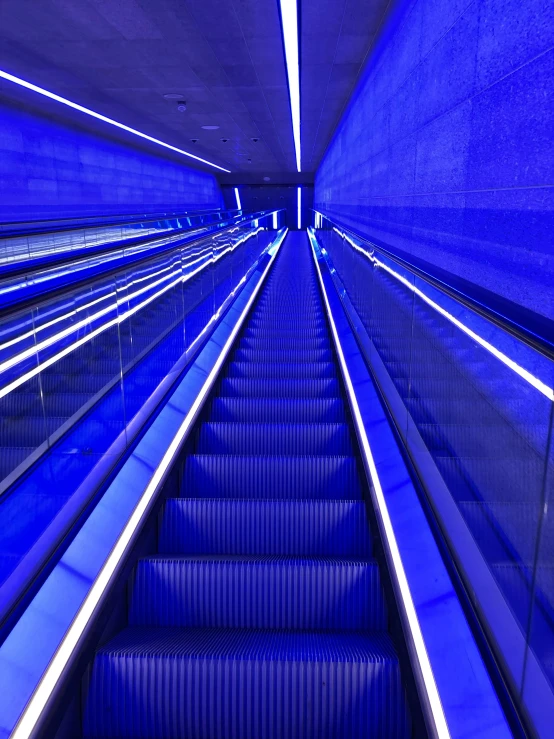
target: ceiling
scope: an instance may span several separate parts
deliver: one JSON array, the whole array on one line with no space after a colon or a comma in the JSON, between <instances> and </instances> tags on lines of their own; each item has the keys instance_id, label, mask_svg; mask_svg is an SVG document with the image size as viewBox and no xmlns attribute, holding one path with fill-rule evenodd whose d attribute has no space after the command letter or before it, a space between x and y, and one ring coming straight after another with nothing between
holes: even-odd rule
<instances>
[{"instance_id":1,"label":"ceiling","mask_svg":"<svg viewBox=\"0 0 554 739\"><path fill-rule=\"evenodd\" d=\"M294 147L278 0L0 0L0 68L160 139L222 165L236 172L262 177L266 173L296 172ZM315 172L384 16L388 0L300 0L301 50L301 131L303 172ZM177 102L164 99L167 93L180 93L188 108L184 114L177 111ZM204 125L220 126L217 130L203 130Z\"/></svg>"}]
</instances>

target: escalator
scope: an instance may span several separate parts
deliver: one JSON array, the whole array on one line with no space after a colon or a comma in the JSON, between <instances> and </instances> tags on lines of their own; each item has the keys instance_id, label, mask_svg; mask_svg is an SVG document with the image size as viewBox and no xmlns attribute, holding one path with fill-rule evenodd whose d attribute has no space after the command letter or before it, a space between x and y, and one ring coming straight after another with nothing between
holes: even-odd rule
<instances>
[{"instance_id":1,"label":"escalator","mask_svg":"<svg viewBox=\"0 0 554 739\"><path fill-rule=\"evenodd\" d=\"M524 395L514 381L512 372L499 363L490 366L467 338L424 303L412 305L412 295L386 273L379 276L385 298L380 300L389 310L385 327L374 326L374 343L389 372L410 415L505 598L522 629L529 629L529 640L540 660L550 684L554 686L554 526L548 512L548 494L543 501L541 489L549 484L548 436L549 410L542 396L530 389Z\"/></svg>"},{"instance_id":2,"label":"escalator","mask_svg":"<svg viewBox=\"0 0 554 739\"><path fill-rule=\"evenodd\" d=\"M98 649L85 684L83 730L85 737L210 737L263 738L297 737L406 737L412 735L405 672L389 629L392 609L385 596L366 506L367 488L306 235L299 232L288 236L180 462L180 493L166 499L160 515L156 554L140 558L129 583L127 625Z\"/></svg>"},{"instance_id":3,"label":"escalator","mask_svg":"<svg viewBox=\"0 0 554 739\"><path fill-rule=\"evenodd\" d=\"M270 230L252 231L217 242L211 239L207 255L198 266L197 248L190 247L185 254L144 261L137 270L130 269L62 294L4 317L5 334L0 349L7 364L37 339L45 341L45 348L5 369L0 397L0 625L4 622L50 556L94 498L96 492L175 380L202 345L204 334L230 300L241 279L274 236ZM30 314L39 328L34 336L27 328Z\"/></svg>"}]
</instances>

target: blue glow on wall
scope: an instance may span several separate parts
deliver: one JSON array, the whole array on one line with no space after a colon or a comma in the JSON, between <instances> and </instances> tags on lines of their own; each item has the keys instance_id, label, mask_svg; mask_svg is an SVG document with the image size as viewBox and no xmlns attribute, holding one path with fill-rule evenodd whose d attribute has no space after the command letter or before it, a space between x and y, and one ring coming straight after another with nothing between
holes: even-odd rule
<instances>
[{"instance_id":1,"label":"blue glow on wall","mask_svg":"<svg viewBox=\"0 0 554 739\"><path fill-rule=\"evenodd\" d=\"M72 109L132 134L155 144L224 172L229 172L231 171L214 163L161 140L144 133L121 122L115 120L89 108L66 98L4 70L0 70L0 78L68 107Z\"/></svg>"},{"instance_id":2,"label":"blue glow on wall","mask_svg":"<svg viewBox=\"0 0 554 739\"><path fill-rule=\"evenodd\" d=\"M214 175L193 169L184 164L76 126L71 121L50 119L34 110L12 105L0 100L0 221L95 214L157 212L167 207L204 209L222 206L221 192Z\"/></svg>"},{"instance_id":3,"label":"blue glow on wall","mask_svg":"<svg viewBox=\"0 0 554 739\"><path fill-rule=\"evenodd\" d=\"M477 286L549 319L554 319L554 250L551 239L554 228L554 150L551 139L554 128L554 4L546 0L399 0L386 22L316 176L315 207L406 258L418 260Z\"/></svg>"}]
</instances>

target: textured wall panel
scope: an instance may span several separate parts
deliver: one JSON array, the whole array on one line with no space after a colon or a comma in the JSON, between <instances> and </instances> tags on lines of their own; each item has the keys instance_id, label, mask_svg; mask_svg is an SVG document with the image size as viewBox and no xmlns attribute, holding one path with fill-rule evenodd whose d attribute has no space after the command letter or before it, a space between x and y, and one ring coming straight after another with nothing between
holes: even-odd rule
<instances>
[{"instance_id":1,"label":"textured wall panel","mask_svg":"<svg viewBox=\"0 0 554 739\"><path fill-rule=\"evenodd\" d=\"M554 95L551 82L554 72L554 5L546 0L480 0L397 0L375 45L355 91L316 175L315 206L409 259L415 258L505 298L542 316L554 317L551 286L554 279L554 253L551 235L554 224L554 160L552 138L554 127Z\"/></svg>"},{"instance_id":2,"label":"textured wall panel","mask_svg":"<svg viewBox=\"0 0 554 739\"><path fill-rule=\"evenodd\" d=\"M201 209L219 207L222 202L219 187L213 175L191 169L183 158L183 164L123 144L86 130L3 104L0 97L0 222L48 217L81 216L86 214L137 213L170 209Z\"/></svg>"}]
</instances>

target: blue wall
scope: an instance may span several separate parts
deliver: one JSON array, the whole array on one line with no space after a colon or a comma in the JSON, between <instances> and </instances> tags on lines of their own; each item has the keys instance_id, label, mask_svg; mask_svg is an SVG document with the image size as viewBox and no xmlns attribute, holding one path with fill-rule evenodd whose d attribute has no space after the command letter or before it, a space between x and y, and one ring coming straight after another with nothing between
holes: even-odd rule
<instances>
[{"instance_id":1,"label":"blue wall","mask_svg":"<svg viewBox=\"0 0 554 739\"><path fill-rule=\"evenodd\" d=\"M554 2L546 0L397 0L371 53L360 80L317 173L315 196L316 207L406 257L423 260L432 269L440 268L544 316L554 319L554 200L553 196L554 172Z\"/></svg>"},{"instance_id":2,"label":"blue wall","mask_svg":"<svg viewBox=\"0 0 554 739\"><path fill-rule=\"evenodd\" d=\"M0 222L45 217L78 216L88 214L154 212L166 208L201 209L221 206L222 199L218 184L212 175L191 169L185 164L164 157L121 140L112 139L83 127L78 127L68 120L56 120L0 98Z\"/></svg>"}]
</instances>

